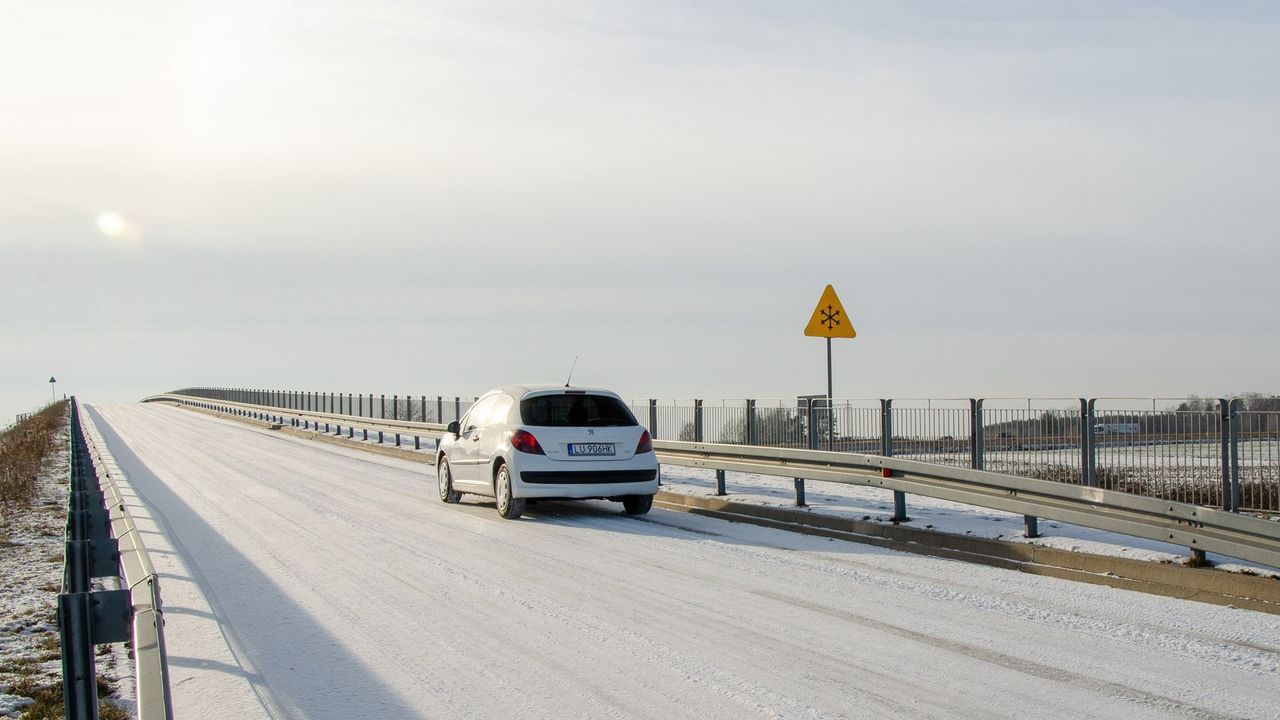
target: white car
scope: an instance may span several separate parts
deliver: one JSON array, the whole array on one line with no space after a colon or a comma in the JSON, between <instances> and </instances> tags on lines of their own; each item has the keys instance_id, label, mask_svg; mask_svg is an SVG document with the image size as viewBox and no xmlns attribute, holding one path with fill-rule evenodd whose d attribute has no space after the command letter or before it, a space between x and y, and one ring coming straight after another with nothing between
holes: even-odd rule
<instances>
[{"instance_id":1,"label":"white car","mask_svg":"<svg viewBox=\"0 0 1280 720\"><path fill-rule=\"evenodd\" d=\"M639 515L649 512L658 486L659 468L649 432L641 426L618 395L608 390L547 385L543 386L506 386L489 391L479 399L460 420L450 423L436 453L439 496L444 503L456 503L464 493L496 498L498 513L507 520L521 517L528 499L605 499L622 502L627 515Z\"/></svg>"}]
</instances>

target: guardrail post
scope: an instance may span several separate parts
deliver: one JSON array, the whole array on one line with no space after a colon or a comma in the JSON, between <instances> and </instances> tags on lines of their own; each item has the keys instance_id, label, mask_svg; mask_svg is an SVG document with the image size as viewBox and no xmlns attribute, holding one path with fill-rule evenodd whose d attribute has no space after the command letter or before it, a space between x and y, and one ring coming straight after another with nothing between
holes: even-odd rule
<instances>
[{"instance_id":1,"label":"guardrail post","mask_svg":"<svg viewBox=\"0 0 1280 720\"><path fill-rule=\"evenodd\" d=\"M658 420L657 399L648 399L649 428L652 439L658 439Z\"/></svg>"},{"instance_id":2,"label":"guardrail post","mask_svg":"<svg viewBox=\"0 0 1280 720\"><path fill-rule=\"evenodd\" d=\"M1239 513L1242 505L1239 460L1239 449L1241 429L1241 421L1239 413L1242 402L1240 398L1232 399L1229 409L1230 414L1231 456L1230 460L1231 480L1232 512Z\"/></svg>"},{"instance_id":3,"label":"guardrail post","mask_svg":"<svg viewBox=\"0 0 1280 720\"><path fill-rule=\"evenodd\" d=\"M694 399L694 440L698 442L703 441L703 400L699 399Z\"/></svg>"},{"instance_id":4,"label":"guardrail post","mask_svg":"<svg viewBox=\"0 0 1280 720\"><path fill-rule=\"evenodd\" d=\"M893 457L892 427L892 399L881 399L881 455L885 457Z\"/></svg>"},{"instance_id":5,"label":"guardrail post","mask_svg":"<svg viewBox=\"0 0 1280 720\"><path fill-rule=\"evenodd\" d=\"M1218 398L1220 445L1221 495L1221 508L1225 511L1231 511L1231 490L1230 471L1231 441L1230 434L1231 414L1229 401L1224 398Z\"/></svg>"},{"instance_id":6,"label":"guardrail post","mask_svg":"<svg viewBox=\"0 0 1280 720\"><path fill-rule=\"evenodd\" d=\"M1222 510L1239 513L1241 504L1241 494L1239 470L1239 455L1240 423L1239 412L1242 402L1240 398L1231 399L1219 398L1220 420L1220 431L1222 450Z\"/></svg>"},{"instance_id":7,"label":"guardrail post","mask_svg":"<svg viewBox=\"0 0 1280 720\"><path fill-rule=\"evenodd\" d=\"M809 449L818 449L819 437L817 423L817 405L816 398L810 397L805 399L806 425L807 423L807 440Z\"/></svg>"},{"instance_id":8,"label":"guardrail post","mask_svg":"<svg viewBox=\"0 0 1280 720\"><path fill-rule=\"evenodd\" d=\"M817 419L817 409L813 398L805 398L805 405L807 432L807 442L809 449L817 449L818 445ZM795 507L806 507L805 488L805 480L794 476L793 480L795 495Z\"/></svg>"},{"instance_id":9,"label":"guardrail post","mask_svg":"<svg viewBox=\"0 0 1280 720\"><path fill-rule=\"evenodd\" d=\"M885 457L892 457L894 452L892 413L892 399L881 399L881 454ZM906 508L906 495L904 491L892 490L894 511L890 521L895 524L909 521Z\"/></svg>"},{"instance_id":10,"label":"guardrail post","mask_svg":"<svg viewBox=\"0 0 1280 720\"><path fill-rule=\"evenodd\" d=\"M906 505L906 492L893 490L894 513L891 519L892 523L896 524L909 521L910 519L907 514Z\"/></svg>"},{"instance_id":11,"label":"guardrail post","mask_svg":"<svg viewBox=\"0 0 1280 720\"><path fill-rule=\"evenodd\" d=\"M715 471L716 485L716 496L722 496L726 495L725 484L725 471L718 469Z\"/></svg>"},{"instance_id":12,"label":"guardrail post","mask_svg":"<svg viewBox=\"0 0 1280 720\"><path fill-rule=\"evenodd\" d=\"M1038 518L1034 516L1024 515L1024 536L1027 538L1037 538L1041 536L1038 530Z\"/></svg>"},{"instance_id":13,"label":"guardrail post","mask_svg":"<svg viewBox=\"0 0 1280 720\"><path fill-rule=\"evenodd\" d=\"M1095 433L1096 415L1096 400L1080 398L1081 416L1081 483L1088 487L1097 487L1096 468L1096 437Z\"/></svg>"},{"instance_id":14,"label":"guardrail post","mask_svg":"<svg viewBox=\"0 0 1280 720\"><path fill-rule=\"evenodd\" d=\"M72 720L83 719L97 720L98 708L95 659L92 636L92 602L87 591L59 595L57 605L57 616L61 639L64 709L64 717Z\"/></svg>"},{"instance_id":15,"label":"guardrail post","mask_svg":"<svg viewBox=\"0 0 1280 720\"><path fill-rule=\"evenodd\" d=\"M747 445L753 445L757 444L756 400L752 399L746 399L745 434L744 440Z\"/></svg>"},{"instance_id":16,"label":"guardrail post","mask_svg":"<svg viewBox=\"0 0 1280 720\"><path fill-rule=\"evenodd\" d=\"M437 423L444 423L443 408L443 396L437 396Z\"/></svg>"},{"instance_id":17,"label":"guardrail post","mask_svg":"<svg viewBox=\"0 0 1280 720\"><path fill-rule=\"evenodd\" d=\"M970 398L971 414L971 465L973 469L980 470L985 469L985 425L983 407L984 399L974 399ZM1024 515L1024 536L1028 538L1036 538L1041 536L1038 530L1038 517L1030 515Z\"/></svg>"},{"instance_id":18,"label":"guardrail post","mask_svg":"<svg viewBox=\"0 0 1280 720\"><path fill-rule=\"evenodd\" d=\"M984 400L969 398L971 427L970 440L971 468L980 470L984 468L984 446L982 408Z\"/></svg>"}]
</instances>

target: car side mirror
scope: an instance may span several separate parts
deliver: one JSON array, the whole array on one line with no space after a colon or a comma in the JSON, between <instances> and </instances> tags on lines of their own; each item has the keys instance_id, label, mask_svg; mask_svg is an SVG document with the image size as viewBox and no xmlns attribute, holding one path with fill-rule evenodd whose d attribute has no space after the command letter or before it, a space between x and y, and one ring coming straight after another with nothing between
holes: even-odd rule
<instances>
[{"instance_id":1,"label":"car side mirror","mask_svg":"<svg viewBox=\"0 0 1280 720\"><path fill-rule=\"evenodd\" d=\"M458 421L451 421L446 428L447 431L455 436L459 436L460 427Z\"/></svg>"}]
</instances>

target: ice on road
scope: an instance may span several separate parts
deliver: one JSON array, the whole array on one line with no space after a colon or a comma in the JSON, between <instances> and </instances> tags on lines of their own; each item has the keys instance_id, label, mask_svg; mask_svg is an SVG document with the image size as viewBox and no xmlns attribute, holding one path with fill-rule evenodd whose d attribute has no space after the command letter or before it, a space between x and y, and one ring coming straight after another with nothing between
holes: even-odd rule
<instances>
[{"instance_id":1,"label":"ice on road","mask_svg":"<svg viewBox=\"0 0 1280 720\"><path fill-rule=\"evenodd\" d=\"M181 718L752 718L1275 718L1280 706L1280 621L1274 616L1075 583L659 510L631 519L606 502L538 504L520 522L502 521L489 503L443 504L437 498L430 467L297 438L155 403L92 407L90 414L136 498L145 540L161 575L174 701Z\"/></svg>"}]
</instances>

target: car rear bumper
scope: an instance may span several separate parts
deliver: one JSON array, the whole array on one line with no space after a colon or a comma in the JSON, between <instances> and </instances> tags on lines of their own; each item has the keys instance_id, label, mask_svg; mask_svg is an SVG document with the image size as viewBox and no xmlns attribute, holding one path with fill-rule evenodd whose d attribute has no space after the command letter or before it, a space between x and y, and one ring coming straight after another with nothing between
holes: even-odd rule
<instances>
[{"instance_id":1,"label":"car rear bumper","mask_svg":"<svg viewBox=\"0 0 1280 720\"><path fill-rule=\"evenodd\" d=\"M656 465L648 468L608 469L595 468L569 469L561 467L556 468L520 470L516 474L516 481L513 488L515 496L527 498L587 498L655 494L658 488L658 469ZM562 466L566 463L555 463Z\"/></svg>"}]
</instances>

